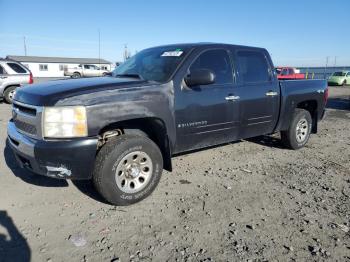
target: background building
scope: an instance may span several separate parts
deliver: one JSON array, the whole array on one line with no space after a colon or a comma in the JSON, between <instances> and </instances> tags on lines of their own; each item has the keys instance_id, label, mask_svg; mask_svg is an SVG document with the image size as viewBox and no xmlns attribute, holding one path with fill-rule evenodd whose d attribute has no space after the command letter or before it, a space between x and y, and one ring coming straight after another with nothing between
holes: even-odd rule
<instances>
[{"instance_id":1,"label":"background building","mask_svg":"<svg viewBox=\"0 0 350 262\"><path fill-rule=\"evenodd\" d=\"M108 61L103 59L93 58L77 58L55 57L51 57L29 56L20 56L10 55L5 58L10 59L17 61L21 63L25 66L30 69L34 77L64 77L64 68L76 67L80 64L89 64L98 66L102 69L107 70L113 70L114 64Z\"/></svg>"}]
</instances>

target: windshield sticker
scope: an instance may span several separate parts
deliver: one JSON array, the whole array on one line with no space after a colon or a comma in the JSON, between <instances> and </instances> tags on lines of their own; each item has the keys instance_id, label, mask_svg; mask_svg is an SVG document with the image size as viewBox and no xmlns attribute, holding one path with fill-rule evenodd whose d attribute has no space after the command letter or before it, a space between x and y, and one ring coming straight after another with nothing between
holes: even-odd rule
<instances>
[{"instance_id":1,"label":"windshield sticker","mask_svg":"<svg viewBox=\"0 0 350 262\"><path fill-rule=\"evenodd\" d=\"M164 53L160 56L165 57L178 57L182 55L183 53L184 52L180 49L176 49L175 51L170 51L162 52Z\"/></svg>"}]
</instances>

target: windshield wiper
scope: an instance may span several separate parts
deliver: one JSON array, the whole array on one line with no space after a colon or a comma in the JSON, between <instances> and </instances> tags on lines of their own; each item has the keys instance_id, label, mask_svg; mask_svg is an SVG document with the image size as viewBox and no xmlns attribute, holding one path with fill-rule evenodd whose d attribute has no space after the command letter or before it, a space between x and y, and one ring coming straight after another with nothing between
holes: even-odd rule
<instances>
[{"instance_id":1,"label":"windshield wiper","mask_svg":"<svg viewBox=\"0 0 350 262\"><path fill-rule=\"evenodd\" d=\"M137 78L143 80L142 76L138 74L117 74L116 77L122 77L133 78Z\"/></svg>"}]
</instances>

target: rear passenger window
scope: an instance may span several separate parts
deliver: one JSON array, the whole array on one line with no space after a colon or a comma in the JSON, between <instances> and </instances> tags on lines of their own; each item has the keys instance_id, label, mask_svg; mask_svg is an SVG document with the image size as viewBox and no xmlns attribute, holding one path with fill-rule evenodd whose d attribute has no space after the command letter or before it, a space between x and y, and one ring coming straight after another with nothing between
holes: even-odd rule
<instances>
[{"instance_id":1,"label":"rear passenger window","mask_svg":"<svg viewBox=\"0 0 350 262\"><path fill-rule=\"evenodd\" d=\"M6 73L2 66L0 64L0 75L6 74Z\"/></svg>"},{"instance_id":2,"label":"rear passenger window","mask_svg":"<svg viewBox=\"0 0 350 262\"><path fill-rule=\"evenodd\" d=\"M239 67L239 73L240 77L244 83L265 82L269 81L270 79L269 71L269 67L266 59L263 53L255 51L237 51L237 60Z\"/></svg>"},{"instance_id":3,"label":"rear passenger window","mask_svg":"<svg viewBox=\"0 0 350 262\"><path fill-rule=\"evenodd\" d=\"M18 64L16 63L7 63L8 66L17 73L27 73L27 71L22 67Z\"/></svg>"},{"instance_id":4,"label":"rear passenger window","mask_svg":"<svg viewBox=\"0 0 350 262\"><path fill-rule=\"evenodd\" d=\"M190 72L194 69L207 69L212 70L215 74L215 84L223 84L232 83L233 81L232 69L229 56L226 50L221 49L212 50L206 51L199 56L194 63L190 66Z\"/></svg>"}]
</instances>

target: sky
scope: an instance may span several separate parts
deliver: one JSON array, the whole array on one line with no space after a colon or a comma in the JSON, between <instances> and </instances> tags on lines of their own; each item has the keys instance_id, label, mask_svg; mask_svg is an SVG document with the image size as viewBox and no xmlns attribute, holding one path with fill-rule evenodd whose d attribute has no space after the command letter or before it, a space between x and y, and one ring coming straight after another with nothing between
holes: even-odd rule
<instances>
[{"instance_id":1,"label":"sky","mask_svg":"<svg viewBox=\"0 0 350 262\"><path fill-rule=\"evenodd\" d=\"M325 66L328 56L328 66L350 66L350 1L346 0L294 0L290 1L258 0L191 0L168 1L164 0L103 0L96 1L90 0L0 0L0 57L11 55L24 55L24 36L26 40L27 55L46 56L81 57L99 58L99 45L98 36L100 30L100 57L113 62L122 61L125 44L132 54L145 48L159 45L192 42L216 42L264 47L270 52L275 65L306 66Z\"/></svg>"}]
</instances>

